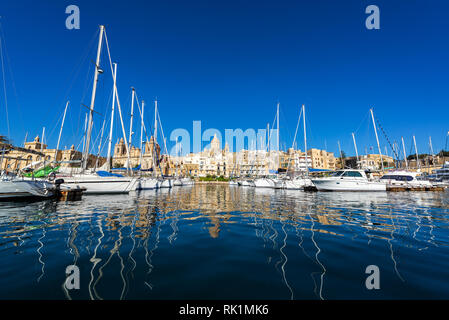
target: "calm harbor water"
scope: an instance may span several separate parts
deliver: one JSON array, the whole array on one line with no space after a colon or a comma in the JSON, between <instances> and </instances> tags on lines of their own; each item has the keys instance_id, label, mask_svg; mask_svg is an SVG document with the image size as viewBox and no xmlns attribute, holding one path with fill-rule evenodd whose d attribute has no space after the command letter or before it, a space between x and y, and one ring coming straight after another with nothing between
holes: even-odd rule
<instances>
[{"instance_id":1,"label":"calm harbor water","mask_svg":"<svg viewBox=\"0 0 449 320\"><path fill-rule=\"evenodd\" d=\"M86 196L79 202L0 203L0 299L392 299L449 299L449 192L407 193L319 193L211 185L197 185L125 195L103 196ZM64 284L67 265L77 265L80 271L80 290L66 290ZM380 270L380 290L367 290L365 269L368 265L377 265Z\"/></svg>"}]
</instances>

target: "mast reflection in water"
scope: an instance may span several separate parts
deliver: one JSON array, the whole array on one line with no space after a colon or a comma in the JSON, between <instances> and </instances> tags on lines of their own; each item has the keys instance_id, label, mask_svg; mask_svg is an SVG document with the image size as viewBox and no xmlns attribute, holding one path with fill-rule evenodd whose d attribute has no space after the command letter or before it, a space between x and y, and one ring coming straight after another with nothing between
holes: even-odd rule
<instances>
[{"instance_id":1,"label":"mast reflection in water","mask_svg":"<svg viewBox=\"0 0 449 320\"><path fill-rule=\"evenodd\" d=\"M58 203L50 201L18 204L0 203L0 299L306 299L332 299L449 298L449 219L449 193L308 193L293 191L231 187L219 185L198 185L119 196L85 196L81 202ZM67 290L64 285L67 265L77 265L80 271L80 290ZM367 265L377 265L380 270L380 290L367 290L365 285Z\"/></svg>"}]
</instances>

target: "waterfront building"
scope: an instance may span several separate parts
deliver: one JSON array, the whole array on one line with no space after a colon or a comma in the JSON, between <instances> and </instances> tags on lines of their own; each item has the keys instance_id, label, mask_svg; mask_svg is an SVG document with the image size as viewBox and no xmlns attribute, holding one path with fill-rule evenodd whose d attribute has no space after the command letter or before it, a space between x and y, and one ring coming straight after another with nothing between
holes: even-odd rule
<instances>
[{"instance_id":1,"label":"waterfront building","mask_svg":"<svg viewBox=\"0 0 449 320\"><path fill-rule=\"evenodd\" d=\"M341 164L339 167L338 162L338 158L337 160L332 152L327 152L326 150L322 150L314 148L307 150L308 157L312 158L311 159L311 166L313 169L336 170L336 169L341 167Z\"/></svg>"},{"instance_id":2,"label":"waterfront building","mask_svg":"<svg viewBox=\"0 0 449 320\"><path fill-rule=\"evenodd\" d=\"M37 167L41 166L44 162L49 164L54 161L59 162L60 167L69 168L73 168L80 167L80 162L82 158L82 152L76 150L73 145L68 149L60 150L52 149L48 149L46 144L40 141L39 136L36 136L34 140L30 142L25 142L25 149L36 151L44 155L28 153L23 151L15 150L9 151L7 155L4 156L1 165L1 169L13 172L28 166ZM104 157L98 157L95 155L90 154L88 160L88 167L102 166L106 160Z\"/></svg>"},{"instance_id":3,"label":"waterfront building","mask_svg":"<svg viewBox=\"0 0 449 320\"><path fill-rule=\"evenodd\" d=\"M133 146L130 147L129 163L129 167L135 168L141 165L141 169L146 170L154 168L159 175L162 169L163 175L168 174L167 157L162 160L160 152L161 151L160 147L158 143L154 143L154 139L152 136L149 141L145 142L143 154L141 159L141 149ZM128 166L128 156L125 143L122 137L114 146L114 151L112 159L112 168L122 168Z\"/></svg>"}]
</instances>

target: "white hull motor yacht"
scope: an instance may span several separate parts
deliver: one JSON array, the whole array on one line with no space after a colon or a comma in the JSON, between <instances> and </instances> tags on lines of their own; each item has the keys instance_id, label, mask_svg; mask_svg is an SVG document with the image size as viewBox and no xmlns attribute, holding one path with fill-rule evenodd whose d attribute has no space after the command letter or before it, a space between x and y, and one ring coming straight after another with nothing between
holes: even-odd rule
<instances>
[{"instance_id":1,"label":"white hull motor yacht","mask_svg":"<svg viewBox=\"0 0 449 320\"><path fill-rule=\"evenodd\" d=\"M92 174L81 174L68 177L61 177L65 180L62 186L70 188L79 187L87 189L83 194L125 194L137 190L140 186L139 179L135 177L129 177L111 173L104 171L99 171Z\"/></svg>"},{"instance_id":2,"label":"white hull motor yacht","mask_svg":"<svg viewBox=\"0 0 449 320\"><path fill-rule=\"evenodd\" d=\"M2 177L0 180L0 201L30 199L34 198L39 199L47 199L52 198L55 194L55 185L49 182L42 180L32 180L21 178L16 177L12 178L6 177Z\"/></svg>"},{"instance_id":3,"label":"white hull motor yacht","mask_svg":"<svg viewBox=\"0 0 449 320\"><path fill-rule=\"evenodd\" d=\"M386 191L386 184L383 182L368 179L365 172L362 170L348 169L346 170L341 170L334 172L331 176L327 177L312 179L313 184L315 185L318 191Z\"/></svg>"},{"instance_id":4,"label":"white hull motor yacht","mask_svg":"<svg viewBox=\"0 0 449 320\"><path fill-rule=\"evenodd\" d=\"M397 170L390 172L386 173L385 175L381 177L381 181L385 183L387 186L394 187L431 187L434 185L430 181L421 179L419 178L420 172L415 172L403 170Z\"/></svg>"}]
</instances>

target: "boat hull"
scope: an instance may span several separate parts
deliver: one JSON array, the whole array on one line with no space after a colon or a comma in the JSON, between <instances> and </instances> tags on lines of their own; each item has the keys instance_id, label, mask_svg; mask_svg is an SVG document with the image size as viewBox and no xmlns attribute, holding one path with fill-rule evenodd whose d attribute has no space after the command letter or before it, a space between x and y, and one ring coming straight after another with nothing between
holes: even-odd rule
<instances>
[{"instance_id":1,"label":"boat hull","mask_svg":"<svg viewBox=\"0 0 449 320\"><path fill-rule=\"evenodd\" d=\"M165 179L158 182L160 183L159 188L171 188L173 185L173 183L171 179Z\"/></svg>"},{"instance_id":2,"label":"boat hull","mask_svg":"<svg viewBox=\"0 0 449 320\"><path fill-rule=\"evenodd\" d=\"M84 188L87 190L83 194L125 194L138 189L139 187L139 179L130 177L101 177L91 175L93 176L68 177L64 177L64 183L60 186L64 187L71 188L77 187Z\"/></svg>"},{"instance_id":3,"label":"boat hull","mask_svg":"<svg viewBox=\"0 0 449 320\"><path fill-rule=\"evenodd\" d=\"M262 188L273 188L275 187L275 183L273 180L269 179L261 178L262 179L258 179L254 180L254 183L255 187Z\"/></svg>"},{"instance_id":4,"label":"boat hull","mask_svg":"<svg viewBox=\"0 0 449 320\"><path fill-rule=\"evenodd\" d=\"M45 181L19 180L2 180L0 183L0 201L9 201L39 199L49 199L55 196L55 189L53 185Z\"/></svg>"},{"instance_id":5,"label":"boat hull","mask_svg":"<svg viewBox=\"0 0 449 320\"><path fill-rule=\"evenodd\" d=\"M138 190L145 190L156 189L158 185L158 181L157 179L149 178L143 178L139 180L139 185L137 189Z\"/></svg>"},{"instance_id":6,"label":"boat hull","mask_svg":"<svg viewBox=\"0 0 449 320\"><path fill-rule=\"evenodd\" d=\"M318 191L362 191L367 192L376 191L386 191L386 184L378 182L374 182L354 180L330 179L316 179L312 180Z\"/></svg>"}]
</instances>

